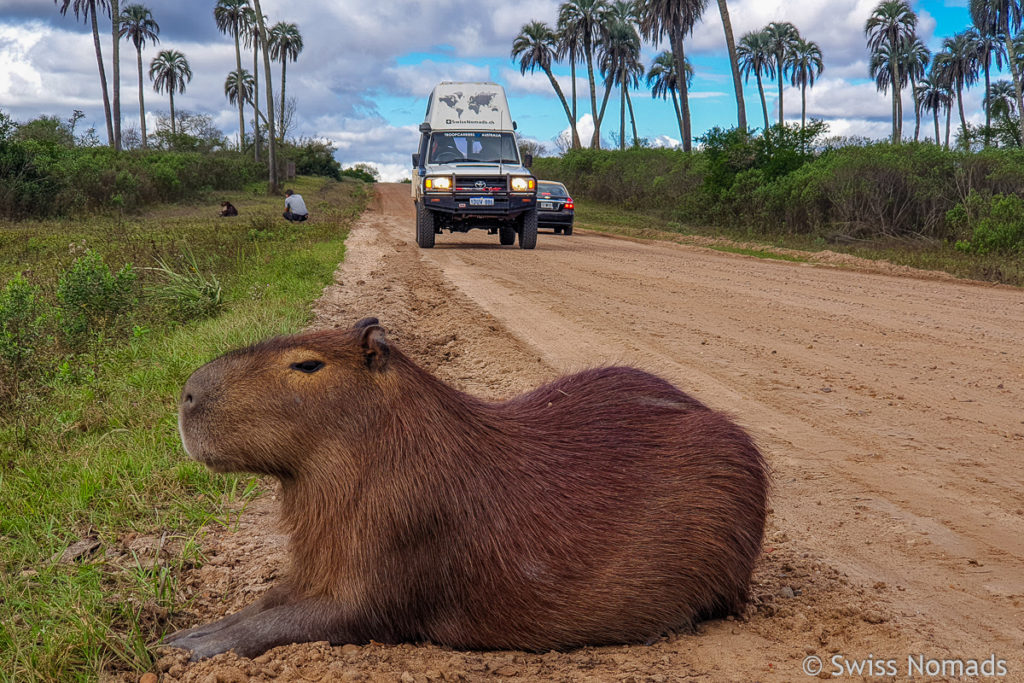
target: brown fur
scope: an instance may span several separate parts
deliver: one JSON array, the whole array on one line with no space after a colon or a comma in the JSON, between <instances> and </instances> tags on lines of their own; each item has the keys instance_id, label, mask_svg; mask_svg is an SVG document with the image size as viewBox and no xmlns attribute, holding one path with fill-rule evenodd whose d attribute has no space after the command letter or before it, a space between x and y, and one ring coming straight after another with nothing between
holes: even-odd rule
<instances>
[{"instance_id":1,"label":"brown fur","mask_svg":"<svg viewBox=\"0 0 1024 683\"><path fill-rule=\"evenodd\" d=\"M315 640L347 642L428 640L453 647L539 650L648 640L664 632L742 609L764 530L769 482L765 461L748 435L733 422L654 375L629 367L604 367L570 375L505 402L486 402L445 385L391 346L374 318L350 328L274 339L222 357L197 370L184 387L179 423L188 453L218 471L249 471L277 476L282 483L284 520L290 533L292 565L286 580L261 602L222 622L174 635L169 643L192 649L195 658L230 649L251 656L277 644ZM306 361L323 362L323 367L309 374L292 365Z\"/></svg>"}]
</instances>

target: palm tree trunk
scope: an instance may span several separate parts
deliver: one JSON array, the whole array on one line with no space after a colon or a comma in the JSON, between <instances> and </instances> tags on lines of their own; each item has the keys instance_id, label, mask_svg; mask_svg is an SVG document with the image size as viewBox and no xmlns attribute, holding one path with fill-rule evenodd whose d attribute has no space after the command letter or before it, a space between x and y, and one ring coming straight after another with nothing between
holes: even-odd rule
<instances>
[{"instance_id":1,"label":"palm tree trunk","mask_svg":"<svg viewBox=\"0 0 1024 683\"><path fill-rule=\"evenodd\" d=\"M590 96L592 108L592 115L594 126L594 132L591 141L591 148L596 149L600 149L600 122L597 109L596 90L592 60L592 45L589 36L584 36L584 48L588 71L588 75L590 90Z\"/></svg>"},{"instance_id":2,"label":"palm tree trunk","mask_svg":"<svg viewBox=\"0 0 1024 683\"><path fill-rule=\"evenodd\" d=\"M634 112L628 88L626 90L626 101L629 112L633 137L633 147L639 147L639 143L638 134Z\"/></svg>"},{"instance_id":3,"label":"palm tree trunk","mask_svg":"<svg viewBox=\"0 0 1024 683\"><path fill-rule=\"evenodd\" d=\"M681 113L679 103L677 97L675 88L670 88L670 92L676 115L679 129L682 141L683 133L683 126Z\"/></svg>"},{"instance_id":4,"label":"palm tree trunk","mask_svg":"<svg viewBox=\"0 0 1024 683\"><path fill-rule=\"evenodd\" d=\"M892 81L892 114L893 118L892 125L892 144L899 144L900 140L900 136L898 124L900 115L899 110L899 106L898 71L898 67L895 60L891 60L892 62L890 70Z\"/></svg>"},{"instance_id":5,"label":"palm tree trunk","mask_svg":"<svg viewBox=\"0 0 1024 683\"><path fill-rule=\"evenodd\" d=\"M268 37L259 0L253 0L260 32L260 41L265 73L268 130L268 165L269 169L268 192L275 195L278 191L278 180L276 160L276 137L274 117L274 105L271 81L271 65L269 56Z\"/></svg>"},{"instance_id":6,"label":"palm tree trunk","mask_svg":"<svg viewBox=\"0 0 1024 683\"><path fill-rule=\"evenodd\" d=\"M141 130L141 139L142 148L145 149L148 147L145 115L144 100L143 75L143 67L141 55L141 43L136 44L137 52L138 81L139 95L140 124Z\"/></svg>"},{"instance_id":7,"label":"palm tree trunk","mask_svg":"<svg viewBox=\"0 0 1024 683\"><path fill-rule=\"evenodd\" d=\"M285 133L284 128L285 100L286 76L287 55L282 53L282 83L279 118L278 133L282 140Z\"/></svg>"},{"instance_id":8,"label":"palm tree trunk","mask_svg":"<svg viewBox=\"0 0 1024 683\"><path fill-rule=\"evenodd\" d=\"M690 152L692 148L691 124L688 100L688 87L686 75L686 63L683 42L683 36L681 30L672 35L673 49L676 59L676 63L680 95L680 107L682 114L683 129L682 133L683 137L682 143L683 151Z\"/></svg>"},{"instance_id":9,"label":"palm tree trunk","mask_svg":"<svg viewBox=\"0 0 1024 683\"><path fill-rule=\"evenodd\" d=\"M115 144L114 137L110 103L104 65L102 56L97 17L97 10L95 0L89 0L90 12L94 44L100 78L108 139L108 143L112 148Z\"/></svg>"},{"instance_id":10,"label":"palm tree trunk","mask_svg":"<svg viewBox=\"0 0 1024 683\"><path fill-rule=\"evenodd\" d=\"M766 101L765 90L764 92L763 81L759 70L756 75L757 77L757 82L763 111L764 123L764 128L766 132L770 127L768 111Z\"/></svg>"},{"instance_id":11,"label":"palm tree trunk","mask_svg":"<svg viewBox=\"0 0 1024 683\"><path fill-rule=\"evenodd\" d=\"M571 127L572 139L572 149L579 149L581 144L577 127L577 95L576 72L576 54L570 53L571 65L572 93Z\"/></svg>"},{"instance_id":12,"label":"palm tree trunk","mask_svg":"<svg viewBox=\"0 0 1024 683\"><path fill-rule=\"evenodd\" d=\"M574 118L564 94L559 85L550 68L551 67L542 67L559 99L565 113L570 123L573 134L573 144L574 148L578 148L579 144L578 134L576 130ZM282 97L284 90L284 82L282 79ZM282 71L282 78L285 72Z\"/></svg>"},{"instance_id":13,"label":"palm tree trunk","mask_svg":"<svg viewBox=\"0 0 1024 683\"><path fill-rule=\"evenodd\" d=\"M170 105L170 109L171 129L172 137L176 135L175 122L173 91L173 87L169 88Z\"/></svg>"},{"instance_id":14,"label":"palm tree trunk","mask_svg":"<svg viewBox=\"0 0 1024 683\"><path fill-rule=\"evenodd\" d=\"M778 125L783 127L784 123L783 91L784 89L784 78L783 59L784 55L781 51L776 54L776 73L778 81Z\"/></svg>"},{"instance_id":15,"label":"palm tree trunk","mask_svg":"<svg viewBox=\"0 0 1024 683\"><path fill-rule=\"evenodd\" d=\"M245 143L244 102L241 91L241 78L242 70L240 53L239 26L236 20L234 27L234 34L236 53L236 59L237 73L239 81L238 85L240 90L238 99L239 125L239 152L243 151Z\"/></svg>"},{"instance_id":16,"label":"palm tree trunk","mask_svg":"<svg viewBox=\"0 0 1024 683\"><path fill-rule=\"evenodd\" d=\"M718 0L718 4L725 34L730 64L732 72L735 94L737 104L738 126L741 130L746 130L747 124L742 84L732 25L726 0Z\"/></svg>"},{"instance_id":17,"label":"palm tree trunk","mask_svg":"<svg viewBox=\"0 0 1024 683\"><path fill-rule=\"evenodd\" d=\"M626 88L625 77L620 82L620 140L619 145L620 151L625 149L625 132L626 92Z\"/></svg>"},{"instance_id":18,"label":"palm tree trunk","mask_svg":"<svg viewBox=\"0 0 1024 683\"><path fill-rule=\"evenodd\" d=\"M950 147L951 118L952 105L946 107L946 115L945 138L945 148L948 150Z\"/></svg>"},{"instance_id":19,"label":"palm tree trunk","mask_svg":"<svg viewBox=\"0 0 1024 683\"><path fill-rule=\"evenodd\" d=\"M253 62L254 68L253 72L254 80L254 91L252 104L254 111L254 160L259 163L259 156L260 130L259 121L260 115L258 103L259 101L259 85L260 79L259 75L258 58L259 50L258 45L258 41L254 41L253 46Z\"/></svg>"},{"instance_id":20,"label":"palm tree trunk","mask_svg":"<svg viewBox=\"0 0 1024 683\"><path fill-rule=\"evenodd\" d=\"M989 148L991 125L991 99L989 95L991 87L990 75L991 57L991 52L986 54L984 62L985 86L985 97L984 102L986 119L984 141L984 146Z\"/></svg>"},{"instance_id":21,"label":"palm tree trunk","mask_svg":"<svg viewBox=\"0 0 1024 683\"><path fill-rule=\"evenodd\" d=\"M806 117L806 95L807 85L805 81L801 85L801 96L802 100L801 119L801 131L804 131L805 127Z\"/></svg>"},{"instance_id":22,"label":"palm tree trunk","mask_svg":"<svg viewBox=\"0 0 1024 683\"><path fill-rule=\"evenodd\" d=\"M910 73L911 93L914 104L915 118L915 124L914 141L918 143L919 139L921 122L921 111L917 101L916 90L916 79L912 70Z\"/></svg>"},{"instance_id":23,"label":"palm tree trunk","mask_svg":"<svg viewBox=\"0 0 1024 683\"><path fill-rule=\"evenodd\" d=\"M957 82L957 93L958 111L961 123L961 135L963 136L962 143L966 145L967 141L967 132L964 108L963 107L962 89L963 85L962 82Z\"/></svg>"},{"instance_id":24,"label":"palm tree trunk","mask_svg":"<svg viewBox=\"0 0 1024 683\"><path fill-rule=\"evenodd\" d=\"M605 85L604 93L601 106L598 115L598 117L595 122L595 130L599 130L600 125L603 120L610 94L613 89L614 83L610 80L606 80ZM599 144L595 148L599 149L600 148Z\"/></svg>"},{"instance_id":25,"label":"palm tree trunk","mask_svg":"<svg viewBox=\"0 0 1024 683\"><path fill-rule=\"evenodd\" d=\"M936 146L940 146L940 136L939 121L938 106L933 110L934 116L934 126L935 138L934 138Z\"/></svg>"},{"instance_id":26,"label":"palm tree trunk","mask_svg":"<svg viewBox=\"0 0 1024 683\"><path fill-rule=\"evenodd\" d=\"M120 40L119 31L120 26L119 15L119 0L110 0L112 32L112 72L113 104L114 146L116 150L121 150L122 146L121 119L120 92L120 55L119 44Z\"/></svg>"}]
</instances>

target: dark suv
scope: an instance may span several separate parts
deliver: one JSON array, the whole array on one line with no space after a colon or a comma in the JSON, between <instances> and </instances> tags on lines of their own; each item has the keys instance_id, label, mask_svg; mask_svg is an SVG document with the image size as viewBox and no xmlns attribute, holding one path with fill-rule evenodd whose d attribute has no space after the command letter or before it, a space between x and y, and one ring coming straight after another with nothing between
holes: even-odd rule
<instances>
[{"instance_id":1,"label":"dark suv","mask_svg":"<svg viewBox=\"0 0 1024 683\"><path fill-rule=\"evenodd\" d=\"M573 230L574 212L574 203L563 183L551 181L539 180L537 184L537 205L538 227L543 228L552 228L556 234L562 234L571 235Z\"/></svg>"}]
</instances>

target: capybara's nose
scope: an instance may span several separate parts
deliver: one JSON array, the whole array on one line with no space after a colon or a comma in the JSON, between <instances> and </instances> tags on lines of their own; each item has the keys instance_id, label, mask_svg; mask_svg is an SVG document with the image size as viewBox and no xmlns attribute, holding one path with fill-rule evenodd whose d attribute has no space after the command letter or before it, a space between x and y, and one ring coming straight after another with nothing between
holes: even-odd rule
<instances>
[{"instance_id":1,"label":"capybara's nose","mask_svg":"<svg viewBox=\"0 0 1024 683\"><path fill-rule=\"evenodd\" d=\"M182 390L180 401L180 410L184 413L189 413L196 409L202 402L204 394L202 377L196 377L201 374L198 370L187 381Z\"/></svg>"}]
</instances>

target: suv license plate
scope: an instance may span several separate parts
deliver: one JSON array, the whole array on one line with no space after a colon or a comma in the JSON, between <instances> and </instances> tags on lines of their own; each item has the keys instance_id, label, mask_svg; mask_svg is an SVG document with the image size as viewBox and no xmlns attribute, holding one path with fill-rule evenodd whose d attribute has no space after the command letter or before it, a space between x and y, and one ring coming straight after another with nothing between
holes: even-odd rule
<instances>
[{"instance_id":1,"label":"suv license plate","mask_svg":"<svg viewBox=\"0 0 1024 683\"><path fill-rule=\"evenodd\" d=\"M494 197L471 197L469 202L471 206L494 206Z\"/></svg>"},{"instance_id":2,"label":"suv license plate","mask_svg":"<svg viewBox=\"0 0 1024 683\"><path fill-rule=\"evenodd\" d=\"M554 202L543 202L543 201L539 203L539 209L544 210L554 210Z\"/></svg>"}]
</instances>

